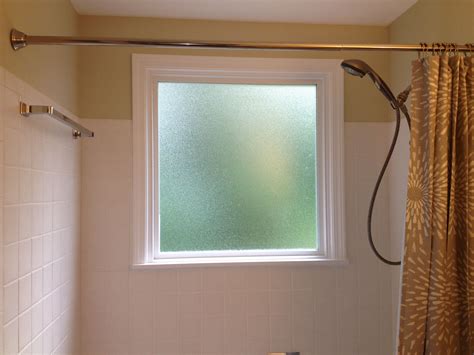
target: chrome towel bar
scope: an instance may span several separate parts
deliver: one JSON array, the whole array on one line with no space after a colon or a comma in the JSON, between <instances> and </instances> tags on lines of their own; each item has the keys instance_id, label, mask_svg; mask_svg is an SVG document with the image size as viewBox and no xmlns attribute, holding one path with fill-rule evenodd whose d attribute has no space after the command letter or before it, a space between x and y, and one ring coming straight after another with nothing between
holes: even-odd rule
<instances>
[{"instance_id":1,"label":"chrome towel bar","mask_svg":"<svg viewBox=\"0 0 474 355\"><path fill-rule=\"evenodd\" d=\"M52 106L40 105L29 105L23 102L20 102L20 115L27 117L34 114L46 114L60 122L72 128L73 130L72 134L74 138L84 137L94 137L94 132L89 130L76 122L58 111Z\"/></svg>"}]
</instances>

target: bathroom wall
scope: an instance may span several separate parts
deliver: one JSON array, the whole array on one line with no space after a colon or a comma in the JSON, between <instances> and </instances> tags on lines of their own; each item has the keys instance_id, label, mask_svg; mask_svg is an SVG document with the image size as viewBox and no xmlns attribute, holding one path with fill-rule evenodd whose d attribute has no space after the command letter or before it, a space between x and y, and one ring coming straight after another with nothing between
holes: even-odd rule
<instances>
[{"instance_id":1,"label":"bathroom wall","mask_svg":"<svg viewBox=\"0 0 474 355\"><path fill-rule=\"evenodd\" d=\"M121 48L95 48L79 49L79 102L84 122L96 131L96 138L82 142L81 251L81 317L81 346L84 354L261 354L270 351L300 351L304 354L383 354L392 353L394 336L392 312L391 270L376 260L367 243L365 223L368 203L392 126L389 105L368 81L345 75L346 164L346 190L348 265L343 267L311 265L155 269L146 271L129 270L131 206L131 53L342 58L355 57L367 60L383 77L389 77L389 53L352 52L336 53L234 51ZM387 27L240 23L226 22L80 16L79 23L81 35L182 39L312 42L354 42L383 43L389 41ZM374 226L377 245L387 253L391 252L388 238L388 189L383 185L378 200ZM366 123L380 120L388 123Z\"/></svg>"},{"instance_id":2,"label":"bathroom wall","mask_svg":"<svg viewBox=\"0 0 474 355\"><path fill-rule=\"evenodd\" d=\"M76 48L56 47L30 47L16 53L10 48L9 33L11 28L15 27L28 33L51 35L77 35L77 15L68 0L0 0L0 221L0 255L0 286L0 354L52 353L79 353L79 244L80 142L72 139L70 130L44 117L20 118L19 113L19 99L29 103L53 105L72 115L78 112L77 87L78 56Z\"/></svg>"},{"instance_id":3,"label":"bathroom wall","mask_svg":"<svg viewBox=\"0 0 474 355\"><path fill-rule=\"evenodd\" d=\"M218 21L179 20L127 17L79 16L80 35L94 36L134 38L160 38L174 40L243 41L281 42L294 43L302 42L313 43L385 43L389 40L387 27L379 26L357 26L266 23ZM336 52L223 50L199 49L147 49L132 47L110 48L84 47L79 49L79 94L80 116L90 118L131 119L131 53L142 53L197 55L244 56L319 58L358 58L368 61L382 76L387 77L389 73L389 54L385 52ZM388 106L369 81L345 76L345 121L367 122L388 121L392 120L388 113Z\"/></svg>"},{"instance_id":4,"label":"bathroom wall","mask_svg":"<svg viewBox=\"0 0 474 355\"><path fill-rule=\"evenodd\" d=\"M391 43L447 42L464 43L472 43L474 36L474 23L471 18L474 11L474 0L418 0L418 2L392 23L389 27ZM399 260L402 253L403 239L405 227L405 208L409 150L409 133L405 122L403 122L399 140L387 175L389 179L389 193L390 197L389 214L392 258ZM417 53L400 53L392 52L390 56L390 83L393 87L393 91L397 93L405 89L411 80L411 62L417 59ZM393 312L395 319L398 310L400 287L400 275L399 268L394 268L392 277L393 283Z\"/></svg>"},{"instance_id":5,"label":"bathroom wall","mask_svg":"<svg viewBox=\"0 0 474 355\"><path fill-rule=\"evenodd\" d=\"M294 265L203 267L134 270L129 267L131 209L131 120L89 119L82 121L96 131L96 139L82 141L82 239L81 250L82 280L81 345L84 354L258 354L264 354L268 351L299 351L303 354L334 355L378 355L391 353L393 348L393 331L390 268L377 261L370 250L366 239L365 222L368 202L378 168L387 146L391 123L345 123L347 236L348 266L323 266L316 264ZM388 205L388 190L383 184L375 217L374 233L380 249L389 252L387 209Z\"/></svg>"},{"instance_id":6,"label":"bathroom wall","mask_svg":"<svg viewBox=\"0 0 474 355\"><path fill-rule=\"evenodd\" d=\"M80 141L72 139L71 130L44 116L24 118L19 115L19 101L23 100L30 103L54 105L68 115L74 116L53 100L40 93L8 71L0 67L0 216L2 221L0 231L0 284L2 288L0 295L0 350L1 354L79 353L79 233L80 155Z\"/></svg>"},{"instance_id":7,"label":"bathroom wall","mask_svg":"<svg viewBox=\"0 0 474 355\"><path fill-rule=\"evenodd\" d=\"M414 43L425 42L429 44L436 42L473 43L474 25L472 18L474 11L474 0L419 0L414 5L392 23L389 27L389 34L391 43ZM417 58L417 53L391 53L390 58L390 64L391 80L396 90L403 90L409 82L411 77L411 61Z\"/></svg>"},{"instance_id":8,"label":"bathroom wall","mask_svg":"<svg viewBox=\"0 0 474 355\"><path fill-rule=\"evenodd\" d=\"M78 97L77 90L78 82L77 78L78 72L78 49L73 47L47 46L32 46L17 52L12 51L9 40L9 34L12 26L28 34L41 35L78 35L78 17L69 0L0 0L0 65L24 81L74 113L78 115Z\"/></svg>"},{"instance_id":9,"label":"bathroom wall","mask_svg":"<svg viewBox=\"0 0 474 355\"><path fill-rule=\"evenodd\" d=\"M134 271L129 268L130 209L131 203L131 53L308 57L331 58L362 58L371 65L399 91L409 79L409 63L416 55L361 52L333 53L190 50L165 49L33 47L13 53L7 40L10 26L33 34L88 35L259 41L373 43L441 40L472 41L471 0L460 1L421 0L390 27L271 24L77 16L67 0L0 0L0 62L9 72L0 69L0 206L4 226L0 233L4 262L0 264L0 284L5 286L0 296L0 347L6 353L55 350L59 352L73 351L85 354L136 354L159 353L169 355L180 353L207 354L260 354L272 350L298 350L305 354L389 354L394 347L395 321L399 268L388 268L375 259L366 240L365 221L369 197L393 128L391 121L393 117L386 102L369 81L345 75L347 245L349 264L341 267L313 265L186 268ZM382 251L398 257L403 221L407 134L403 149L395 159L390 186L383 185L377 203L374 234ZM18 98L58 105L88 119L85 124L96 130L97 138L80 142L70 139L70 130L42 118L26 119L17 116ZM82 239L79 252L79 228ZM385 238L390 232L392 244Z\"/></svg>"}]
</instances>

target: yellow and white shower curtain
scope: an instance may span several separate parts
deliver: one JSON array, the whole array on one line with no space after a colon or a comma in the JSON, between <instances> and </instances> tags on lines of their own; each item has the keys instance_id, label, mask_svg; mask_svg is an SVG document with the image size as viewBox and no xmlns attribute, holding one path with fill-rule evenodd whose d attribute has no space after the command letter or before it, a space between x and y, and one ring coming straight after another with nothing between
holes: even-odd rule
<instances>
[{"instance_id":1,"label":"yellow and white shower curtain","mask_svg":"<svg viewBox=\"0 0 474 355\"><path fill-rule=\"evenodd\" d=\"M412 118L406 223L406 235L403 265L399 341L398 352L403 355L440 354L474 354L474 57L442 55L424 58L414 62L412 72Z\"/></svg>"}]
</instances>

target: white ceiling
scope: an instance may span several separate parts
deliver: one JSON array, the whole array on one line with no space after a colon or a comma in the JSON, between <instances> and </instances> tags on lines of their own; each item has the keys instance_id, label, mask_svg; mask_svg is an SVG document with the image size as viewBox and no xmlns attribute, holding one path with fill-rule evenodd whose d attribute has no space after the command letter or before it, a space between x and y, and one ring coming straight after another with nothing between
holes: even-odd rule
<instances>
[{"instance_id":1,"label":"white ceiling","mask_svg":"<svg viewBox=\"0 0 474 355\"><path fill-rule=\"evenodd\" d=\"M388 25L418 0L70 0L79 14L90 15L150 17L167 18L216 20L237 21L276 22L311 23L326 24L347 24Z\"/></svg>"}]
</instances>

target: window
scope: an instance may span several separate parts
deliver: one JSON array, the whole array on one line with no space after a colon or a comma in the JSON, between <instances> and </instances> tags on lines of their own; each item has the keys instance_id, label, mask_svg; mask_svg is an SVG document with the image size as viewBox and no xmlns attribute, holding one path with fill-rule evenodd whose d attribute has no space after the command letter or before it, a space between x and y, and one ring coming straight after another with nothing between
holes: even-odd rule
<instances>
[{"instance_id":1,"label":"window","mask_svg":"<svg viewBox=\"0 0 474 355\"><path fill-rule=\"evenodd\" d=\"M133 55L133 189L133 264L138 265L201 264L208 263L322 261L340 261L344 259L344 217L342 179L343 122L342 111L342 73L337 60L285 59L139 55Z\"/></svg>"}]
</instances>

